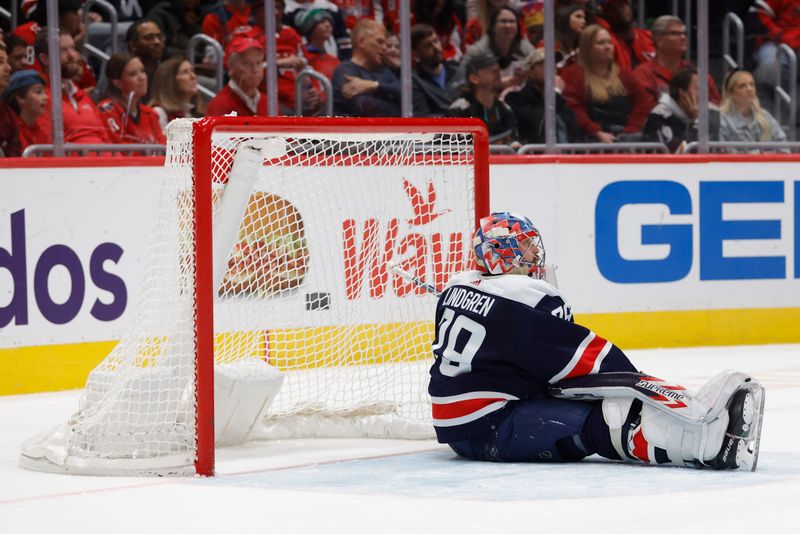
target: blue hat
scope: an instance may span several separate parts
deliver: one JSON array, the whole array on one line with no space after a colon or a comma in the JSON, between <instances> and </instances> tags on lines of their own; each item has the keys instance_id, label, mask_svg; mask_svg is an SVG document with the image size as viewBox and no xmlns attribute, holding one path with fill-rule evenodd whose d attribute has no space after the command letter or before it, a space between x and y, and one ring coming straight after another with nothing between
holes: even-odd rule
<instances>
[{"instance_id":1,"label":"blue hat","mask_svg":"<svg viewBox=\"0 0 800 534\"><path fill-rule=\"evenodd\" d=\"M37 71L30 69L17 71L11 74L9 83L2 96L4 101L8 101L15 92L35 84L47 85L44 79Z\"/></svg>"}]
</instances>

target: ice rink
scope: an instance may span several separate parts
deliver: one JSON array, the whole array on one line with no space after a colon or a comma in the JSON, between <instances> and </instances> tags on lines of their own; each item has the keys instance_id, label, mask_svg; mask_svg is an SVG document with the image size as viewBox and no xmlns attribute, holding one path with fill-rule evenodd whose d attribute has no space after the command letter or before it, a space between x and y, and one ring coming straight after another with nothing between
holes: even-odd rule
<instances>
[{"instance_id":1,"label":"ice rink","mask_svg":"<svg viewBox=\"0 0 800 534\"><path fill-rule=\"evenodd\" d=\"M447 448L430 441L340 440L301 440L255 444L218 451L216 478L122 478L67 476L26 471L17 466L20 444L32 435L65 420L77 406L78 391L0 398L0 533L157 533L161 532L268 533L450 533L477 532L502 534L548 532L616 533L632 530L653 533L800 533L800 345L763 346L628 351L633 361L643 370L695 389L723 368L735 368L756 376L766 386L766 406L758 470L754 473L621 465L595 457L574 465L484 464L460 460Z\"/></svg>"}]
</instances>

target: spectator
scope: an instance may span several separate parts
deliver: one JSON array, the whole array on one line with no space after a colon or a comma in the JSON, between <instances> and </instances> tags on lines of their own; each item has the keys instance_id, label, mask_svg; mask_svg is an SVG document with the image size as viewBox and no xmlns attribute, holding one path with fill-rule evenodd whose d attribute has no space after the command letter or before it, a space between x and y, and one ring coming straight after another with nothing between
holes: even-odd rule
<instances>
[{"instance_id":1,"label":"spectator","mask_svg":"<svg viewBox=\"0 0 800 534\"><path fill-rule=\"evenodd\" d=\"M219 116L235 112L240 116L250 116L267 115L267 95L259 90L264 74L265 51L263 45L257 40L240 36L231 40L227 52L227 64L230 80L216 96L209 102L206 114L210 116Z\"/></svg>"},{"instance_id":2,"label":"spectator","mask_svg":"<svg viewBox=\"0 0 800 534\"><path fill-rule=\"evenodd\" d=\"M768 69L776 63L776 57L777 49L780 44L786 44L795 51L800 51L800 4L795 0L761 0L754 3L750 11L755 13L758 22L762 30L756 40L757 47L756 60L760 70Z\"/></svg>"},{"instance_id":3,"label":"spectator","mask_svg":"<svg viewBox=\"0 0 800 534\"><path fill-rule=\"evenodd\" d=\"M722 103L720 109L721 114L720 127L720 137L722 141L771 142L781 142L786 141L787 137L780 125L770 113L762 108L756 93L755 80L750 72L741 70L731 71L724 82Z\"/></svg>"},{"instance_id":4,"label":"spectator","mask_svg":"<svg viewBox=\"0 0 800 534\"><path fill-rule=\"evenodd\" d=\"M469 91L462 97L453 102L448 111L448 115L454 117L473 117L482 119L487 124L490 144L505 144L510 143L516 138L516 122L512 110L498 98L502 89L502 84L499 65L496 57L492 53L471 54L466 67L466 72Z\"/></svg>"},{"instance_id":5,"label":"spectator","mask_svg":"<svg viewBox=\"0 0 800 534\"><path fill-rule=\"evenodd\" d=\"M333 76L334 108L336 114L371 117L379 116L383 117L400 116L400 84L397 78L390 70L383 66L383 56L386 46L386 29L380 24L368 18L356 23L352 33L353 49L352 59L341 63L336 69Z\"/></svg>"},{"instance_id":6,"label":"spectator","mask_svg":"<svg viewBox=\"0 0 800 534\"><path fill-rule=\"evenodd\" d=\"M558 9L556 13L555 26L556 37L557 67L558 71L568 65L573 64L576 60L580 35L587 24L585 9L581 5L575 4L571 4Z\"/></svg>"},{"instance_id":7,"label":"spectator","mask_svg":"<svg viewBox=\"0 0 800 534\"><path fill-rule=\"evenodd\" d=\"M140 59L145 68L148 81L148 94L156 70L164 57L165 47L165 37L160 27L153 21L147 19L143 19L133 23L129 28L126 34L127 50Z\"/></svg>"},{"instance_id":8,"label":"spectator","mask_svg":"<svg viewBox=\"0 0 800 534\"><path fill-rule=\"evenodd\" d=\"M636 27L634 20L634 11L629 0L606 0L599 8L597 23L609 32L616 52L615 60L621 68L631 70L654 57L655 49L650 31Z\"/></svg>"},{"instance_id":9,"label":"spectator","mask_svg":"<svg viewBox=\"0 0 800 534\"><path fill-rule=\"evenodd\" d=\"M464 30L464 46L468 47L475 43L485 35L485 29L489 27L489 22L494 15L503 7L512 7L512 0L475 0L475 11L474 16L468 17Z\"/></svg>"},{"instance_id":10,"label":"spectator","mask_svg":"<svg viewBox=\"0 0 800 534\"><path fill-rule=\"evenodd\" d=\"M201 33L200 29L199 0L163 0L156 3L147 11L146 18L156 23L163 31L166 36L166 56L170 57L174 54L185 52L191 38L197 33Z\"/></svg>"},{"instance_id":11,"label":"spectator","mask_svg":"<svg viewBox=\"0 0 800 534\"><path fill-rule=\"evenodd\" d=\"M213 38L220 43L223 47L227 46L237 28L252 25L253 20L250 6L246 0L224 0L221 4L217 3L212 6L207 14L202 18L201 27L201 32Z\"/></svg>"},{"instance_id":12,"label":"spectator","mask_svg":"<svg viewBox=\"0 0 800 534\"><path fill-rule=\"evenodd\" d=\"M507 92L503 101L512 109L517 122L519 141L525 144L532 144L545 143L545 120L544 87L545 74L544 65L545 53L543 48L536 48L526 59L526 63L528 78L521 88ZM564 85L560 77L556 75L556 93L555 97L556 107L556 142L561 143L577 142L582 140L582 133L574 113L567 105L561 93Z\"/></svg>"},{"instance_id":13,"label":"spectator","mask_svg":"<svg viewBox=\"0 0 800 534\"><path fill-rule=\"evenodd\" d=\"M286 0L285 7L285 17L294 25L298 32L303 33L296 22L302 11L308 11L316 9L323 9L330 15L332 22L332 36L325 44L325 51L329 54L336 56L342 61L350 58L352 49L350 33L345 24L338 6L329 0Z\"/></svg>"},{"instance_id":14,"label":"spectator","mask_svg":"<svg viewBox=\"0 0 800 534\"><path fill-rule=\"evenodd\" d=\"M435 28L442 45L444 60L460 61L463 55L463 26L455 11L454 0L436 0L434 1L418 1L413 3L411 19L411 24L426 23ZM392 28L393 33L399 33L399 28Z\"/></svg>"},{"instance_id":15,"label":"spectator","mask_svg":"<svg viewBox=\"0 0 800 534\"><path fill-rule=\"evenodd\" d=\"M11 75L10 82L3 95L3 100L16 114L16 124L19 132L20 152L32 144L52 144L51 124L47 117L49 99L46 91L44 78L34 70L28 69L15 72Z\"/></svg>"},{"instance_id":16,"label":"spectator","mask_svg":"<svg viewBox=\"0 0 800 534\"><path fill-rule=\"evenodd\" d=\"M98 108L109 129L113 142L124 143L165 144L166 140L159 122L158 114L150 107L140 102L147 92L148 81L144 66L139 58L128 52L117 52L110 57L106 65L106 74L109 81L108 97L99 104Z\"/></svg>"},{"instance_id":17,"label":"spectator","mask_svg":"<svg viewBox=\"0 0 800 534\"><path fill-rule=\"evenodd\" d=\"M698 140L698 78L695 68L687 66L675 73L670 79L667 92L661 94L659 102L652 110L645 124L643 135L643 140L664 143L672 153L683 152L687 144ZM720 118L718 109L714 106L709 112L709 136L711 140L719 140L719 133Z\"/></svg>"},{"instance_id":18,"label":"spectator","mask_svg":"<svg viewBox=\"0 0 800 534\"><path fill-rule=\"evenodd\" d=\"M599 25L590 25L582 32L579 44L578 63L564 69L561 74L565 83L564 95L568 104L575 114L579 125L586 136L604 143L611 143L617 140L636 140L636 134L640 133L651 107L651 98L629 70L620 68L614 61L614 47L610 33ZM628 134L619 138L619 134Z\"/></svg>"},{"instance_id":19,"label":"spectator","mask_svg":"<svg viewBox=\"0 0 800 534\"><path fill-rule=\"evenodd\" d=\"M348 30L352 30L358 21L364 19L370 19L375 20L376 16L375 4L375 0L332 0L338 7Z\"/></svg>"},{"instance_id":20,"label":"spectator","mask_svg":"<svg viewBox=\"0 0 800 534\"><path fill-rule=\"evenodd\" d=\"M59 43L62 86L61 94L64 140L68 143L97 144L106 144L111 143L111 138L95 104L86 92L81 89L73 82L73 78L81 71L81 57L70 34L66 32L60 32ZM47 33L43 28L36 39L34 46L39 64L45 66L49 65ZM49 108L46 120L51 121ZM49 94L49 98L56 97ZM45 74L44 79L49 80Z\"/></svg>"},{"instance_id":21,"label":"spectator","mask_svg":"<svg viewBox=\"0 0 800 534\"><path fill-rule=\"evenodd\" d=\"M26 69L30 69L34 62L33 46L27 44L20 36L13 34L8 34L5 38L5 42L8 55L8 60L13 72Z\"/></svg>"},{"instance_id":22,"label":"spectator","mask_svg":"<svg viewBox=\"0 0 800 534\"><path fill-rule=\"evenodd\" d=\"M387 37L387 44L383 59L383 65L393 72L399 79L401 67L401 59L400 40L398 35L394 34L389 34Z\"/></svg>"},{"instance_id":23,"label":"spectator","mask_svg":"<svg viewBox=\"0 0 800 534\"><path fill-rule=\"evenodd\" d=\"M444 62L441 43L434 28L427 24L416 24L411 28L410 35L412 54L412 59L415 65L412 76L413 114L418 117L440 117L445 115L449 107L459 96L460 88L464 81L459 68L455 62Z\"/></svg>"},{"instance_id":24,"label":"spectator","mask_svg":"<svg viewBox=\"0 0 800 534\"><path fill-rule=\"evenodd\" d=\"M11 108L7 106L4 99L0 103L0 149L5 157L19 157L21 154L19 134L17 128L15 115ZM10 83L11 70L4 44L0 43L0 93L6 90Z\"/></svg>"},{"instance_id":25,"label":"spectator","mask_svg":"<svg viewBox=\"0 0 800 534\"><path fill-rule=\"evenodd\" d=\"M306 39L307 45L305 49L305 56L310 67L332 80L334 71L340 62L338 58L326 51L326 44L330 41L333 30L333 18L329 11L316 8L306 11L297 11L295 17L295 26Z\"/></svg>"},{"instance_id":26,"label":"spectator","mask_svg":"<svg viewBox=\"0 0 800 534\"><path fill-rule=\"evenodd\" d=\"M166 132L166 126L172 120L179 118L201 117L205 114L206 106L205 101L198 91L198 80L191 62L184 55L175 55L161 64L156 71L152 85L150 105L158 115L162 131Z\"/></svg>"},{"instance_id":27,"label":"spectator","mask_svg":"<svg viewBox=\"0 0 800 534\"><path fill-rule=\"evenodd\" d=\"M687 48L687 34L685 25L679 18L669 15L664 15L656 19L653 24L652 29L656 52L654 58L641 64L634 70L634 74L651 96L653 102L657 104L662 93L667 92L669 81L675 73L690 66L690 62L684 58ZM709 74L708 82L709 100L717 106L720 102L720 98L713 79Z\"/></svg>"},{"instance_id":28,"label":"spectator","mask_svg":"<svg viewBox=\"0 0 800 534\"><path fill-rule=\"evenodd\" d=\"M525 80L524 60L534 48L527 40L522 38L516 13L508 7L503 7L492 16L487 32L479 41L467 49L462 65L465 66L473 56L491 53L497 58L500 69L503 88L521 85Z\"/></svg>"}]
</instances>

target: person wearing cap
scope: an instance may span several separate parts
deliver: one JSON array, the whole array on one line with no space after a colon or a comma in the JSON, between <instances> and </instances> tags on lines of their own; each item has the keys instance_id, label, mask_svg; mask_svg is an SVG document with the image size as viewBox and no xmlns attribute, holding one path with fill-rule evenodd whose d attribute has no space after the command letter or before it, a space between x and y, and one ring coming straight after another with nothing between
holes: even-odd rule
<instances>
[{"instance_id":1,"label":"person wearing cap","mask_svg":"<svg viewBox=\"0 0 800 534\"><path fill-rule=\"evenodd\" d=\"M99 144L111 144L111 137L104 123L94 102L86 92L79 87L73 80L81 70L81 57L77 50L72 36L68 32L61 31L59 37L59 44L62 86L61 94L64 140L68 143ZM39 65L49 65L47 32L43 30L37 37L34 46ZM47 112L47 120L51 120L49 106ZM56 97L48 93L51 99ZM47 76L42 76L47 80Z\"/></svg>"},{"instance_id":2,"label":"person wearing cap","mask_svg":"<svg viewBox=\"0 0 800 534\"><path fill-rule=\"evenodd\" d=\"M264 77L265 47L257 40L241 36L232 39L226 52L226 62L230 80L208 104L206 114L210 116L220 116L235 112L239 116L265 116L267 112L267 98L265 93L260 91L259 87Z\"/></svg>"},{"instance_id":3,"label":"person wearing cap","mask_svg":"<svg viewBox=\"0 0 800 534\"><path fill-rule=\"evenodd\" d=\"M545 142L544 120L545 118L544 89L545 72L544 67L545 52L544 48L537 48L528 55L525 64L528 77L522 86L508 90L503 99L512 110L517 120L519 141L524 144L539 144ZM582 140L582 133L573 112L567 105L561 93L565 82L557 75L555 79L556 127L556 141L560 143L575 142Z\"/></svg>"},{"instance_id":4,"label":"person wearing cap","mask_svg":"<svg viewBox=\"0 0 800 534\"><path fill-rule=\"evenodd\" d=\"M330 15L332 22L332 36L325 44L325 51L329 54L336 56L341 61L350 59L352 50L350 31L346 25L341 10L337 4L328 0L285 0L285 12L288 23L293 25L300 34L304 33L298 25L298 18L302 13L315 9L322 9Z\"/></svg>"},{"instance_id":5,"label":"person wearing cap","mask_svg":"<svg viewBox=\"0 0 800 534\"><path fill-rule=\"evenodd\" d=\"M393 73L383 65L383 56L386 46L386 29L379 23L370 19L363 19L356 24L352 31L353 53L351 60L342 62L335 70L332 82L334 94L334 112L338 115L369 117L399 117L401 89L399 81Z\"/></svg>"},{"instance_id":6,"label":"person wearing cap","mask_svg":"<svg viewBox=\"0 0 800 534\"><path fill-rule=\"evenodd\" d=\"M473 117L482 119L488 127L490 144L505 144L513 142L516 137L516 120L510 108L499 99L502 87L500 68L496 57L490 53L483 54L472 54L466 65L466 78L468 86L468 90L463 97L458 99L449 107L447 115L453 117Z\"/></svg>"},{"instance_id":7,"label":"person wearing cap","mask_svg":"<svg viewBox=\"0 0 800 534\"><path fill-rule=\"evenodd\" d=\"M413 113L415 117L441 117L446 115L449 107L459 96L464 79L457 63L444 61L442 47L438 35L433 27L427 24L416 24L411 29L410 34L412 58L415 67L412 73Z\"/></svg>"},{"instance_id":8,"label":"person wearing cap","mask_svg":"<svg viewBox=\"0 0 800 534\"><path fill-rule=\"evenodd\" d=\"M0 148L4 157L17 157L21 155L20 140L16 125L15 113L6 105L4 101L0 101ZM0 92L5 91L10 83L11 70L4 44L0 40Z\"/></svg>"},{"instance_id":9,"label":"person wearing cap","mask_svg":"<svg viewBox=\"0 0 800 534\"><path fill-rule=\"evenodd\" d=\"M16 71L11 75L10 82L3 95L3 100L15 113L16 124L19 132L20 151L33 144L52 144L51 124L47 117L49 99L46 91L44 78L37 72L31 69Z\"/></svg>"},{"instance_id":10,"label":"person wearing cap","mask_svg":"<svg viewBox=\"0 0 800 534\"><path fill-rule=\"evenodd\" d=\"M331 40L333 34L334 22L332 14L328 10L317 8L306 10L299 10L295 12L294 22L297 29L305 39L307 43L304 52L309 66L329 79L333 79L333 74L340 61L338 57L328 52L326 46Z\"/></svg>"}]
</instances>

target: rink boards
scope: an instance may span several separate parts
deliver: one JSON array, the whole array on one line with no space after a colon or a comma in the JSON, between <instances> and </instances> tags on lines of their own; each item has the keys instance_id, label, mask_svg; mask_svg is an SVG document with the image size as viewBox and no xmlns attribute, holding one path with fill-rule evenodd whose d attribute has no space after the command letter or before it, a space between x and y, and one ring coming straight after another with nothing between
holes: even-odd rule
<instances>
[{"instance_id":1,"label":"rink boards","mask_svg":"<svg viewBox=\"0 0 800 534\"><path fill-rule=\"evenodd\" d=\"M491 208L528 213L543 233L548 262L556 264L559 285L573 305L576 319L624 348L800 342L800 310L800 206L800 156L669 157L649 156L495 157L491 166ZM81 387L88 371L106 354L129 325L143 274L143 256L160 187L160 159L105 159L30 161L21 169L17 161L5 161L0 169L0 395Z\"/></svg>"}]
</instances>

